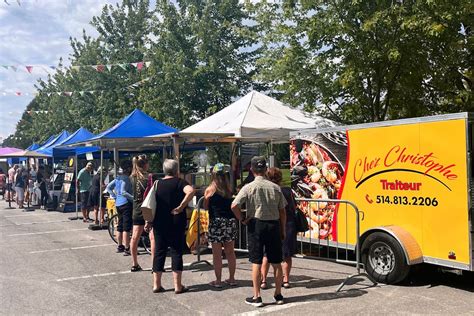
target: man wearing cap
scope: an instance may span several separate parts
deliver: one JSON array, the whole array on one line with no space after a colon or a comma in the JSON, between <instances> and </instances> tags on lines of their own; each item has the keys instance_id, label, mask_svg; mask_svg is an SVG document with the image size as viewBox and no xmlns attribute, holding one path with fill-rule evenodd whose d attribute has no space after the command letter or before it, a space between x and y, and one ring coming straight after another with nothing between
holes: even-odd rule
<instances>
[{"instance_id":1,"label":"man wearing cap","mask_svg":"<svg viewBox=\"0 0 474 316\"><path fill-rule=\"evenodd\" d=\"M77 179L77 186L79 189L81 204L81 209L83 216L83 222L89 222L89 213L90 209L89 200L89 191L92 185L92 176L91 174L93 170L93 164L90 162L88 162L85 168L81 169L78 174Z\"/></svg>"},{"instance_id":2,"label":"man wearing cap","mask_svg":"<svg viewBox=\"0 0 474 316\"><path fill-rule=\"evenodd\" d=\"M255 180L243 187L234 200L232 204L232 209L237 219L248 225L248 237L249 259L252 265L253 296L245 299L246 303L258 307L264 306L260 294L260 287L261 277L260 270L265 250L269 263L273 266L275 274L275 288L274 299L277 304L283 304L284 302L281 290L283 276L281 263L283 259L282 254L282 241L285 237L286 213L285 214L286 201L279 186L266 179L265 174L267 169L265 157L253 157L251 161L251 171L255 176ZM247 216L244 221L240 207L245 204L247 208Z\"/></svg>"}]
</instances>

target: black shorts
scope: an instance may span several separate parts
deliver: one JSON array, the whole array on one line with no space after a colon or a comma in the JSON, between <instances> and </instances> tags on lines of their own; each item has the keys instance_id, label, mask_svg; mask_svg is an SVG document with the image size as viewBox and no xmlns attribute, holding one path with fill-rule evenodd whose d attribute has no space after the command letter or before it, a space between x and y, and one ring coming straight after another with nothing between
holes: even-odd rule
<instances>
[{"instance_id":1,"label":"black shorts","mask_svg":"<svg viewBox=\"0 0 474 316\"><path fill-rule=\"evenodd\" d=\"M130 232L132 228L132 205L131 203L127 203L127 204L120 206L117 207L118 220L117 231L120 232Z\"/></svg>"},{"instance_id":2,"label":"black shorts","mask_svg":"<svg viewBox=\"0 0 474 316\"><path fill-rule=\"evenodd\" d=\"M265 252L269 263L276 264L283 262L282 245L280 230L280 221L264 221L256 219L251 219L248 224L248 239L249 259L251 263L258 264L262 264L263 257Z\"/></svg>"},{"instance_id":3,"label":"black shorts","mask_svg":"<svg viewBox=\"0 0 474 316\"><path fill-rule=\"evenodd\" d=\"M106 208L106 200L103 194L100 194L100 192L90 192L89 197L89 206L92 207L98 208L100 203L99 195L101 196L102 202L101 206L102 208Z\"/></svg>"},{"instance_id":4,"label":"black shorts","mask_svg":"<svg viewBox=\"0 0 474 316\"><path fill-rule=\"evenodd\" d=\"M85 191L87 192L80 192L80 196L81 208L83 209L90 208L89 202L89 191Z\"/></svg>"}]
</instances>

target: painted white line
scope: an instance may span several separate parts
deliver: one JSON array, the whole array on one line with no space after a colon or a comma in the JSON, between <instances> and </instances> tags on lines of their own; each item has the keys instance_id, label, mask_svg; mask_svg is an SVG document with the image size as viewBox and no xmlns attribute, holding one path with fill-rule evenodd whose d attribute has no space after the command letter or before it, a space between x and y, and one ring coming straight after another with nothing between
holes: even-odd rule
<instances>
[{"instance_id":1,"label":"painted white line","mask_svg":"<svg viewBox=\"0 0 474 316\"><path fill-rule=\"evenodd\" d=\"M19 236L23 236L38 235L55 233L68 232L79 231L88 230L88 228L83 228L79 229L75 229L63 230L52 231L40 232L28 233L24 233L8 235L6 236L10 237Z\"/></svg>"},{"instance_id":2,"label":"painted white line","mask_svg":"<svg viewBox=\"0 0 474 316\"><path fill-rule=\"evenodd\" d=\"M36 251L32 251L28 253L33 254L52 252L55 252L72 250L76 250L94 248L103 247L115 245L115 243L110 243L108 244L95 245L76 247L62 248L56 249L42 250Z\"/></svg>"},{"instance_id":3,"label":"painted white line","mask_svg":"<svg viewBox=\"0 0 474 316\"><path fill-rule=\"evenodd\" d=\"M287 309L312 303L311 301L303 301L305 302L300 302L290 303L282 305L277 305L269 307L260 308L253 311L237 314L235 315L244 316L252 316L256 315L269 313L276 312Z\"/></svg>"},{"instance_id":4,"label":"painted white line","mask_svg":"<svg viewBox=\"0 0 474 316\"><path fill-rule=\"evenodd\" d=\"M45 213L39 213L31 212L31 214L25 214L15 215L3 216L6 218L22 217L33 216L53 215L58 215L63 213L51 212L50 214L49 212Z\"/></svg>"},{"instance_id":5,"label":"painted white line","mask_svg":"<svg viewBox=\"0 0 474 316\"><path fill-rule=\"evenodd\" d=\"M2 225L0 225L0 227L17 226L30 225L41 224L50 223L71 222L68 220L57 220L53 221L46 221L34 222L18 223L14 223Z\"/></svg>"},{"instance_id":6,"label":"painted white line","mask_svg":"<svg viewBox=\"0 0 474 316\"><path fill-rule=\"evenodd\" d=\"M83 279L93 278L110 276L115 275L132 273L131 272L130 270L127 271L113 272L98 274L86 275L84 276L70 277L58 279L55 281L59 282L76 280Z\"/></svg>"}]
</instances>

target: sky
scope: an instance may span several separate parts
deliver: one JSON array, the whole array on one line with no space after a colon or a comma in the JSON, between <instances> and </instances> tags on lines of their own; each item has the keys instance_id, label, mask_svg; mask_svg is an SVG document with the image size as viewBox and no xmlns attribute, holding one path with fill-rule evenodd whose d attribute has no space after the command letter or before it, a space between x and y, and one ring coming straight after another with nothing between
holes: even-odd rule
<instances>
[{"instance_id":1,"label":"sky","mask_svg":"<svg viewBox=\"0 0 474 316\"><path fill-rule=\"evenodd\" d=\"M39 78L46 78L49 73L55 73L52 69L47 67L43 68L34 65L57 65L61 56L66 66L70 64L68 58L72 50L69 44L69 37L81 37L83 28L90 35L98 35L89 23L93 16L99 15L104 4L115 4L121 0L0 0L0 135L3 139L14 132L16 125L27 105L33 99L35 90L34 85ZM6 69L2 65L13 66L18 66L18 70ZM33 65L32 74L28 72L24 65ZM21 92L22 96L16 96L15 92Z\"/></svg>"}]
</instances>

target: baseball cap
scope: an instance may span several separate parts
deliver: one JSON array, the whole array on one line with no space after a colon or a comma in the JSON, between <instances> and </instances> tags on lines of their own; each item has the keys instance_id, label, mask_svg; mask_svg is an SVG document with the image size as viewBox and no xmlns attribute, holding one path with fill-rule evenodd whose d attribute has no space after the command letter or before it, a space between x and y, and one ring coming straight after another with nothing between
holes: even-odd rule
<instances>
[{"instance_id":1,"label":"baseball cap","mask_svg":"<svg viewBox=\"0 0 474 316\"><path fill-rule=\"evenodd\" d=\"M217 174L221 174L228 173L230 168L222 163L216 163L212 169L212 172Z\"/></svg>"},{"instance_id":2,"label":"baseball cap","mask_svg":"<svg viewBox=\"0 0 474 316\"><path fill-rule=\"evenodd\" d=\"M261 156L256 156L251 159L251 167L254 171L261 172L265 171L267 167L267 163L265 157Z\"/></svg>"}]
</instances>

